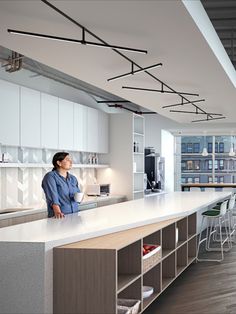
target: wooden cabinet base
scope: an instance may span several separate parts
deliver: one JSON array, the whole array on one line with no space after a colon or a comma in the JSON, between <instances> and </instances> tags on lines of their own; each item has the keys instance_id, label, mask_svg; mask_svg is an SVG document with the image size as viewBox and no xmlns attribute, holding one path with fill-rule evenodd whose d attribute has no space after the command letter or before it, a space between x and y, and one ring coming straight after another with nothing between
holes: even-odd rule
<instances>
[{"instance_id":1,"label":"wooden cabinet base","mask_svg":"<svg viewBox=\"0 0 236 314\"><path fill-rule=\"evenodd\" d=\"M107 235L54 248L53 269L54 282L53 287L53 312L56 314L78 313L76 314L117 314L117 298L141 300L140 313L146 308L179 276L196 258L196 243L197 239L196 230L196 213L190 216L166 221L132 229ZM161 245L162 249L162 258L156 261L147 271L143 272L142 245L148 242L155 245ZM142 297L142 286L150 286L154 288L153 294L147 298Z\"/></svg>"}]
</instances>

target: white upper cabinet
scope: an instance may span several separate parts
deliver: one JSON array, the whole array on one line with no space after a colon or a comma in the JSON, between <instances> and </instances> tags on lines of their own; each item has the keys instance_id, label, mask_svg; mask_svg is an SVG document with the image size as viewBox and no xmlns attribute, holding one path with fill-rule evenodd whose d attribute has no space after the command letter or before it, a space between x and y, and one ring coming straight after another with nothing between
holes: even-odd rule
<instances>
[{"instance_id":1,"label":"white upper cabinet","mask_svg":"<svg viewBox=\"0 0 236 314\"><path fill-rule=\"evenodd\" d=\"M72 150L74 149L74 103L70 101L69 101L59 98L59 149L63 149Z\"/></svg>"},{"instance_id":2,"label":"white upper cabinet","mask_svg":"<svg viewBox=\"0 0 236 314\"><path fill-rule=\"evenodd\" d=\"M13 145L17 146L20 144L19 131L19 86L5 81L0 80L0 108L1 112L0 117L0 143L7 145Z\"/></svg>"},{"instance_id":3,"label":"white upper cabinet","mask_svg":"<svg viewBox=\"0 0 236 314\"><path fill-rule=\"evenodd\" d=\"M98 153L108 153L109 149L108 148L109 128L109 123L108 114L104 112L100 111L98 113Z\"/></svg>"},{"instance_id":4,"label":"white upper cabinet","mask_svg":"<svg viewBox=\"0 0 236 314\"><path fill-rule=\"evenodd\" d=\"M88 107L75 103L74 104L74 150L79 151L88 151L87 146L87 121Z\"/></svg>"},{"instance_id":5,"label":"white upper cabinet","mask_svg":"<svg viewBox=\"0 0 236 314\"><path fill-rule=\"evenodd\" d=\"M58 132L59 128L58 121L59 117L58 110L58 97L57 97L43 93L41 95L41 144L43 148L57 149L58 147L58 143L59 139Z\"/></svg>"},{"instance_id":6,"label":"white upper cabinet","mask_svg":"<svg viewBox=\"0 0 236 314\"><path fill-rule=\"evenodd\" d=\"M98 110L88 107L87 110L88 110L87 121L87 151L92 152L98 152Z\"/></svg>"},{"instance_id":7,"label":"white upper cabinet","mask_svg":"<svg viewBox=\"0 0 236 314\"><path fill-rule=\"evenodd\" d=\"M30 147L41 147L40 129L41 125L40 116L40 92L28 88L22 87L20 89L20 110L21 124L20 142L21 146Z\"/></svg>"}]
</instances>

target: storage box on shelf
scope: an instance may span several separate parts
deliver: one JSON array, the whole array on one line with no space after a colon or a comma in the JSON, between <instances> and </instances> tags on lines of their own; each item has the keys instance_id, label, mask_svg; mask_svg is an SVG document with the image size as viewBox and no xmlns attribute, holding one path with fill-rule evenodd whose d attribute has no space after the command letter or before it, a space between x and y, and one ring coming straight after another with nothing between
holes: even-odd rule
<instances>
[{"instance_id":1,"label":"storage box on shelf","mask_svg":"<svg viewBox=\"0 0 236 314\"><path fill-rule=\"evenodd\" d=\"M118 308L117 299L136 300L141 300L139 312L142 312L149 304L155 300L162 291L166 289L171 282L196 258L196 241L197 237L196 232L196 214L193 214L188 217L174 219L111 234L62 246L54 249L54 313L64 313L75 312L79 314L86 314L91 313L95 314L122 313ZM145 269L142 257L142 248L144 243L149 243L155 245L161 245L163 252L163 256L155 260ZM145 298L142 292L144 285L154 289L152 294ZM176 230L177 226L179 230L179 238L182 245L176 245ZM189 239L187 233L192 235Z\"/></svg>"},{"instance_id":2,"label":"storage box on shelf","mask_svg":"<svg viewBox=\"0 0 236 314\"><path fill-rule=\"evenodd\" d=\"M117 306L117 314L137 314L139 312L140 308L140 300L130 299L119 299L118 297Z\"/></svg>"},{"instance_id":3,"label":"storage box on shelf","mask_svg":"<svg viewBox=\"0 0 236 314\"><path fill-rule=\"evenodd\" d=\"M157 246L157 248L155 254L150 253L145 256L143 256L143 273L144 273L160 262L162 256L161 243L161 232L160 230L156 232L151 234L143 239L143 248L145 244L149 244L152 245Z\"/></svg>"}]
</instances>

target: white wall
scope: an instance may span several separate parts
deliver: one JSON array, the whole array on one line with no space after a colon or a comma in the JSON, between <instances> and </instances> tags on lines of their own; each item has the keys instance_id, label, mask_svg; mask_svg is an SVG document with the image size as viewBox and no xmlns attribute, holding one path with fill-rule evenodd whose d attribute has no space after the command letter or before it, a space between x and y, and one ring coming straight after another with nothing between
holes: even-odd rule
<instances>
[{"instance_id":1,"label":"white wall","mask_svg":"<svg viewBox=\"0 0 236 314\"><path fill-rule=\"evenodd\" d=\"M148 147L153 147L157 150L155 151L162 154L161 148L162 144L161 131L163 129L169 130L170 129L178 128L182 125L179 123L174 121L157 114L155 115L149 115L145 116L145 146Z\"/></svg>"},{"instance_id":2,"label":"white wall","mask_svg":"<svg viewBox=\"0 0 236 314\"><path fill-rule=\"evenodd\" d=\"M161 151L162 151L162 155L165 159L165 190L168 192L173 192L174 190L174 136L169 132L165 130L161 131L162 142Z\"/></svg>"}]
</instances>

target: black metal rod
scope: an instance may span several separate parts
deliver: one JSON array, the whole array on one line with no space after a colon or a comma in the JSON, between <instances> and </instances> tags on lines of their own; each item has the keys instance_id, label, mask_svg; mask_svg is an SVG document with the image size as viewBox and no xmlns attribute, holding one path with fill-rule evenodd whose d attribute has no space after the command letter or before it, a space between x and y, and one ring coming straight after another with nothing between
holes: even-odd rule
<instances>
[{"instance_id":1,"label":"black metal rod","mask_svg":"<svg viewBox=\"0 0 236 314\"><path fill-rule=\"evenodd\" d=\"M225 119L227 117L217 117L215 118L208 118L206 119L194 120L190 122L195 122L208 121L221 119Z\"/></svg>"},{"instance_id":2,"label":"black metal rod","mask_svg":"<svg viewBox=\"0 0 236 314\"><path fill-rule=\"evenodd\" d=\"M173 90L169 91L156 89L143 88L139 87L123 86L122 87L123 89L127 89L136 90L152 92L169 93L176 94L196 96L199 96L199 94L191 93L182 92L172 91Z\"/></svg>"},{"instance_id":3,"label":"black metal rod","mask_svg":"<svg viewBox=\"0 0 236 314\"><path fill-rule=\"evenodd\" d=\"M182 110L184 111L180 110L170 110L170 112L180 113L184 113L197 114L205 114L210 115L223 116L223 114L213 113L208 113L210 112L205 113L196 111L186 111Z\"/></svg>"},{"instance_id":4,"label":"black metal rod","mask_svg":"<svg viewBox=\"0 0 236 314\"><path fill-rule=\"evenodd\" d=\"M192 104L193 105L195 103L205 101L205 99L201 99L199 100L198 100L190 102L189 101L187 102L177 103L179 104L167 105L166 105L161 108L167 108L171 107L180 106L188 104Z\"/></svg>"},{"instance_id":5,"label":"black metal rod","mask_svg":"<svg viewBox=\"0 0 236 314\"><path fill-rule=\"evenodd\" d=\"M122 109L138 114L142 115L145 114L158 114L155 112L150 112L152 111L146 112L134 110L128 108L123 106L124 105L108 105L108 107L118 108Z\"/></svg>"},{"instance_id":6,"label":"black metal rod","mask_svg":"<svg viewBox=\"0 0 236 314\"><path fill-rule=\"evenodd\" d=\"M158 63L154 65L150 66L140 69L139 69L135 71L133 69L133 62L131 63L132 67L131 71L124 74L119 75L108 79L106 80L109 81L115 80L117 79L128 76L138 73L143 72L146 70L161 66L163 65L162 63Z\"/></svg>"},{"instance_id":7,"label":"black metal rod","mask_svg":"<svg viewBox=\"0 0 236 314\"><path fill-rule=\"evenodd\" d=\"M10 29L8 29L8 32L12 34L28 36L33 37L48 39L62 41L74 43L78 43L84 45L88 45L105 48L112 48L120 50L132 51L134 52L143 53L147 54L147 50L143 50L134 48L118 46L116 45L112 45L87 41L82 38L82 40L80 40L68 38L56 36L30 32L25 31L21 31Z\"/></svg>"},{"instance_id":8,"label":"black metal rod","mask_svg":"<svg viewBox=\"0 0 236 314\"><path fill-rule=\"evenodd\" d=\"M130 103L130 101L126 100L116 100L118 101L112 100L105 100L103 101L95 101L98 103Z\"/></svg>"}]
</instances>

